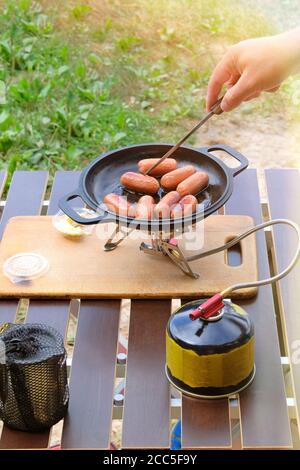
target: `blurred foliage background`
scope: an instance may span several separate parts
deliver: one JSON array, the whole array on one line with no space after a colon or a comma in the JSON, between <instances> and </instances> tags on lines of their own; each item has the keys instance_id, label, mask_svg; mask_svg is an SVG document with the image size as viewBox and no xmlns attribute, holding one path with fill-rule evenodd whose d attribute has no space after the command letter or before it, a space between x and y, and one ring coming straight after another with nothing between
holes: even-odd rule
<instances>
[{"instance_id":1,"label":"blurred foliage background","mask_svg":"<svg viewBox=\"0 0 300 470\"><path fill-rule=\"evenodd\" d=\"M49 169L52 175L57 169L80 169L92 158L109 149L135 143L159 140L172 142L202 114L207 82L214 66L229 45L242 39L274 33L278 28L275 22L268 21L265 12L249 2L228 0L114 0L66 1L0 0L0 167L8 169L10 175L16 169ZM295 91L295 81L290 79L275 98L268 94L258 101L243 105L239 113L249 113L255 110L261 114L279 112Z\"/></svg>"}]
</instances>

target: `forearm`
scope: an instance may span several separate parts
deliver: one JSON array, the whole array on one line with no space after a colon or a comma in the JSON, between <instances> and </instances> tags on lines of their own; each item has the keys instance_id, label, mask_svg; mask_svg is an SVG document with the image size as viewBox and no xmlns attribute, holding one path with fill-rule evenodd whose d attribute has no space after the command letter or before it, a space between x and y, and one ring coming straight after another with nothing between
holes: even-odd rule
<instances>
[{"instance_id":1,"label":"forearm","mask_svg":"<svg viewBox=\"0 0 300 470\"><path fill-rule=\"evenodd\" d=\"M277 38L278 42L278 46L281 52L285 57L287 62L287 66L289 66L289 73L294 73L300 71L300 26L292 30L279 34L273 38Z\"/></svg>"}]
</instances>

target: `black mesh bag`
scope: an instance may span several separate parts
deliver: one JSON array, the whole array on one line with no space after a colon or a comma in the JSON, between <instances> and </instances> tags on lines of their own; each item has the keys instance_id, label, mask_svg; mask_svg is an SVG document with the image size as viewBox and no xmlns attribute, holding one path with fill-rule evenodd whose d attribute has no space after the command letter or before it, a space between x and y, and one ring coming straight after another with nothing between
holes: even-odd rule
<instances>
[{"instance_id":1,"label":"black mesh bag","mask_svg":"<svg viewBox=\"0 0 300 470\"><path fill-rule=\"evenodd\" d=\"M64 417L68 406L69 394L67 378L66 353L62 336L52 327L41 324L31 324L11 325L0 328L0 417L7 426L24 431L37 432L50 427Z\"/></svg>"}]
</instances>

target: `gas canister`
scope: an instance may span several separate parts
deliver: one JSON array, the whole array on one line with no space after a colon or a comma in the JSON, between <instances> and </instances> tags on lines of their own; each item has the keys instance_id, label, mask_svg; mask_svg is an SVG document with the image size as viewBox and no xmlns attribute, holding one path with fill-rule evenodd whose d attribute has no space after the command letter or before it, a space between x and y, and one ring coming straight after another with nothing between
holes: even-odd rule
<instances>
[{"instance_id":1,"label":"gas canister","mask_svg":"<svg viewBox=\"0 0 300 470\"><path fill-rule=\"evenodd\" d=\"M277 282L288 274L296 264L300 256L300 230L297 224L287 219L275 219L258 225L220 247L195 255L194 259L211 255L228 248L257 231L273 225L281 224L288 225L293 228L297 235L298 242L295 254L289 265L281 272L272 277L252 282L245 282L233 285L221 292L206 300L196 300L185 304L171 315L166 330L166 375L171 384L185 394L198 398L219 398L228 396L244 389L251 383L255 375L254 352L254 325L248 314L239 306L231 302L228 298L231 292L242 288L257 287Z\"/></svg>"},{"instance_id":2,"label":"gas canister","mask_svg":"<svg viewBox=\"0 0 300 470\"><path fill-rule=\"evenodd\" d=\"M192 322L191 316L197 307L201 306L204 302L199 300L188 303L173 313L168 323L166 334L166 372L170 382L177 388L186 394L197 397L218 398L240 391L251 383L255 375L254 354L254 326L248 314L240 307L227 300L224 301L224 305L216 315L206 318L200 315Z\"/></svg>"}]
</instances>

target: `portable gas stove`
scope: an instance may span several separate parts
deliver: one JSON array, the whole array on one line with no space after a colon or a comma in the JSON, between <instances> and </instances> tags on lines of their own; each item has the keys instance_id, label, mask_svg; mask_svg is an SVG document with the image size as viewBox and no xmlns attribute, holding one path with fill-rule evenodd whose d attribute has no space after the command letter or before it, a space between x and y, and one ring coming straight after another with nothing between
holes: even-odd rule
<instances>
[{"instance_id":1,"label":"portable gas stove","mask_svg":"<svg viewBox=\"0 0 300 470\"><path fill-rule=\"evenodd\" d=\"M114 222L117 226L115 231L105 245L105 250L110 251L114 249L134 230L142 230L150 235L150 243L141 243L140 248L143 252L157 256L167 256L186 274L193 278L197 278L198 274L193 271L190 265L192 261L229 249L243 239L265 226L263 224L252 228L225 244L207 251L198 252L190 256L186 256L179 247L177 234L186 232L188 228L219 210L228 200L233 192L234 178L247 168L249 162L242 154L228 146L218 144L203 148L197 149L185 146L179 147L176 152L176 158L179 166L193 165L197 170L207 172L209 179L209 186L197 196L198 202L197 210L193 213L180 218L172 219L136 219L132 217L118 214L108 209L103 200L107 194L112 193L126 196L129 203L136 203L142 195L135 193L131 193L119 184L121 175L129 171L136 171L140 160L146 158L159 158L172 148L172 144L138 144L110 152L99 157L89 164L81 174L78 188L60 199L59 206L64 213L78 224L85 225ZM88 208L97 213L96 217L85 218L71 206L69 202L79 197ZM219 158L211 153L215 151L221 151L239 162L239 166L231 168ZM163 195L162 189L157 196L157 202ZM127 233L121 233L123 227L128 229ZM273 225L277 221L270 221L268 225Z\"/></svg>"},{"instance_id":2,"label":"portable gas stove","mask_svg":"<svg viewBox=\"0 0 300 470\"><path fill-rule=\"evenodd\" d=\"M287 268L270 278L233 284L207 300L200 300L183 307L171 317L167 331L167 351L166 370L169 381L184 393L196 397L219 398L240 391L251 383L255 373L253 340L255 331L250 320L240 307L231 303L227 296L237 290L257 287L277 282L290 272L300 257L300 231L298 226L291 221L283 219L272 220L253 227L220 246L188 256L183 253L178 243L178 229L182 234L190 226L219 210L228 200L232 194L234 177L248 166L248 161L244 156L227 146L217 145L200 149L194 149L182 146L178 148L176 156L179 166L194 165L198 171L205 171L209 177L209 188L198 196L198 209L194 214L177 219L138 220L128 216L121 216L110 211L103 202L105 195L112 193L128 196L127 192L116 183L125 172L136 170L139 160L146 158L160 158L173 146L162 144L146 144L120 149L99 157L82 172L78 189L60 200L60 208L72 219L79 224L85 225L115 221L117 227L110 239L106 243L104 249L108 251L114 250L134 229L146 231L150 234L150 243L141 242L140 248L143 252L157 256L167 256L186 274L194 278L198 277L189 264L193 261L226 250L257 231L276 224L287 224L297 232L298 244L295 255ZM77 197L81 198L88 208L98 212L98 216L93 219L84 219L68 203ZM236 168L230 168L218 158L210 153L215 150L222 150L239 161L240 165ZM129 203L137 202L140 195L130 195ZM121 227L130 228L125 234L121 232ZM224 344L224 338L230 339L228 344ZM170 230L164 230L167 223ZM206 336L211 330L212 336ZM234 325L233 335L231 330Z\"/></svg>"},{"instance_id":3,"label":"portable gas stove","mask_svg":"<svg viewBox=\"0 0 300 470\"><path fill-rule=\"evenodd\" d=\"M126 196L129 203L136 203L141 195L129 192L118 183L122 174L128 171L135 171L139 160L147 157L152 158L162 157L173 146L166 144L143 144L123 148L113 151L101 156L95 160L82 172L78 189L67 195L60 200L59 205L62 211L78 224L86 225L111 222L115 222L117 227L113 235L105 244L105 250L110 251L114 249L135 229L142 230L150 234L150 242L141 244L140 249L146 253L158 256L167 256L185 273L194 278L199 277L188 264L195 259L195 256L186 257L180 248L177 239L177 233L183 233L191 226L217 211L225 204L232 194L234 177L247 168L248 160L241 154L227 145L216 145L199 149L183 146L179 147L175 154L179 166L192 165L199 171L205 171L209 177L209 186L197 196L198 202L198 207L195 213L176 219L163 219L143 220L117 214L109 210L103 202L105 196L110 193ZM95 218L83 218L68 202L79 197L87 206L98 214ZM238 166L233 168L229 167L219 158L212 154L213 151L221 151L239 162ZM121 227L129 228L128 233L122 235ZM156 197L158 201L164 193L159 193Z\"/></svg>"}]
</instances>

